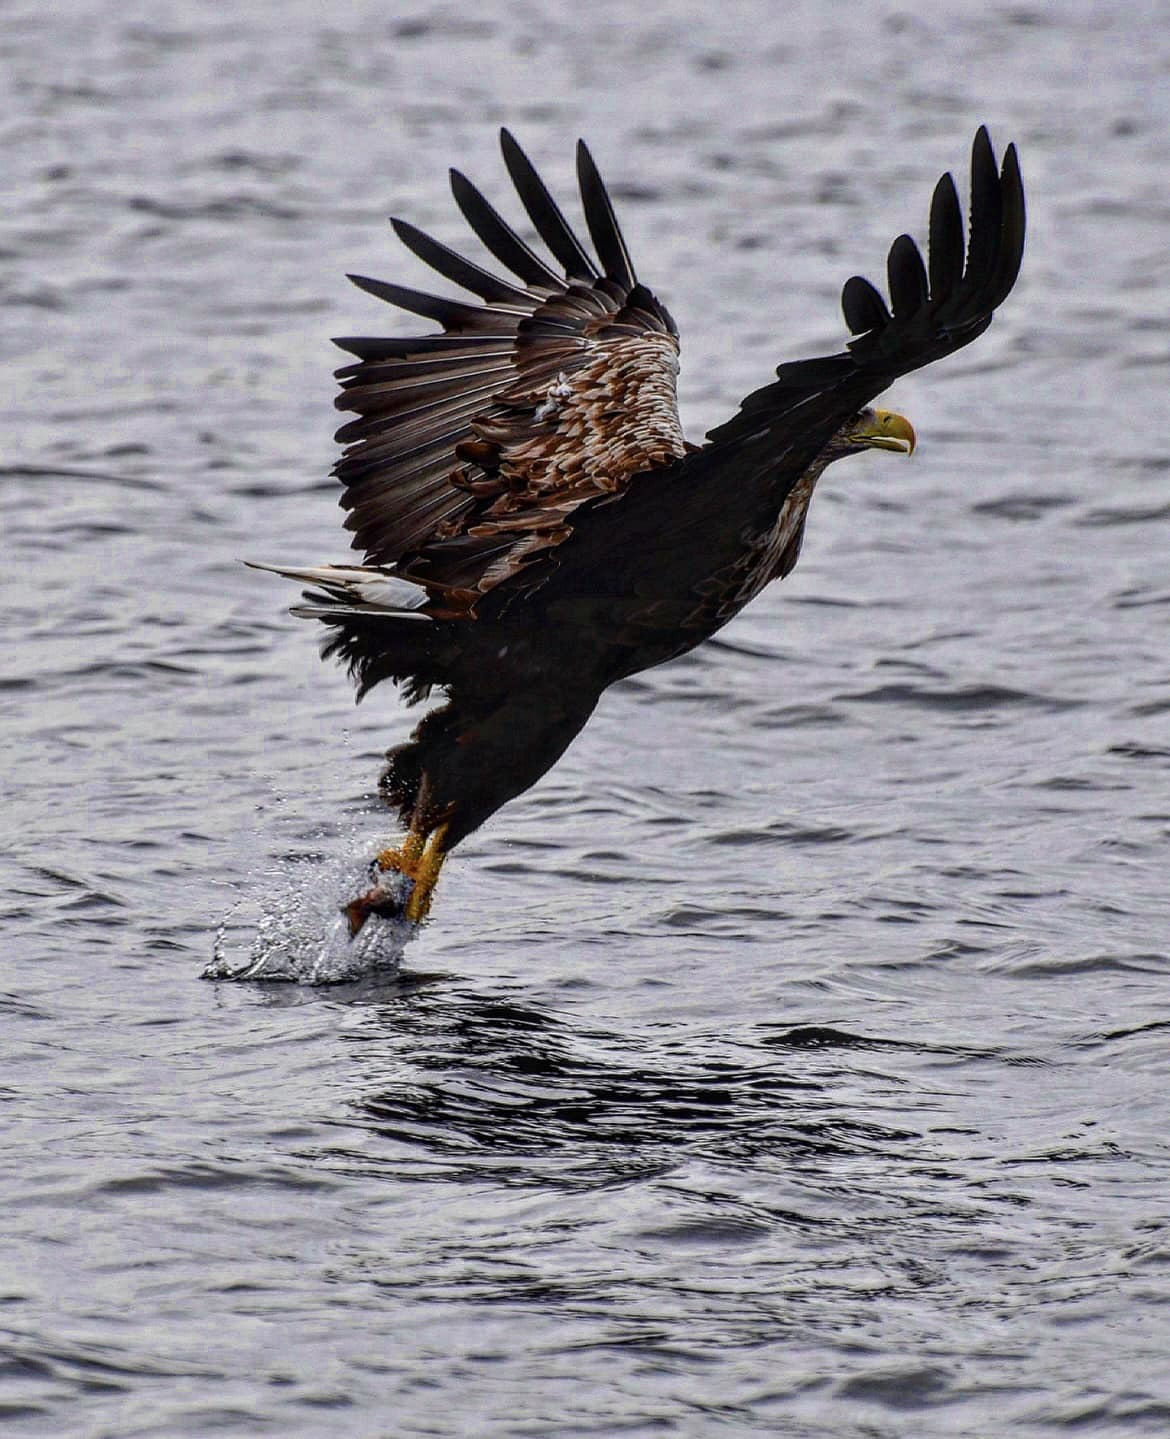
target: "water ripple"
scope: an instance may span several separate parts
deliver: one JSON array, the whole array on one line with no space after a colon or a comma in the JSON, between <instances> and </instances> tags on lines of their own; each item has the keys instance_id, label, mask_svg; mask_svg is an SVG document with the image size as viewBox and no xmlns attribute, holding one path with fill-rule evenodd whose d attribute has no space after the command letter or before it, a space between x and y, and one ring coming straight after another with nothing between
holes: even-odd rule
<instances>
[{"instance_id":1,"label":"water ripple","mask_svg":"<svg viewBox=\"0 0 1170 1439\"><path fill-rule=\"evenodd\" d=\"M6 14L4 273L0 596L6 777L0 918L5 959L0 1410L6 1436L374 1435L790 1434L825 1439L920 1434L1162 1433L1167 1420L1167 880L1166 474L1167 28L1150 6L765 6L634 8L613 0L338 12L299 0L227 11L190 5L152 24L104 0ZM513 126L574 218L572 140L585 133L611 184L636 261L681 322L683 422L696 439L788 357L840 347L839 284L854 270L880 277L891 236L924 230L930 188L985 118L998 144L1019 139L1034 222L1020 285L975 350L902 380L889 402L913 416L921 441L913 463L858 457L818 487L800 566L697 654L613 689L557 768L450 858L430 923L402 945L337 946L338 905L394 830L373 791L381 756L416 720L380 691L355 710L349 686L240 556L345 558L333 482L331 335L382 323L341 279L351 268L417 285L384 224L393 212L463 245L445 178L454 159L516 220L494 133ZM198 983L207 968L284 983Z\"/></svg>"}]
</instances>

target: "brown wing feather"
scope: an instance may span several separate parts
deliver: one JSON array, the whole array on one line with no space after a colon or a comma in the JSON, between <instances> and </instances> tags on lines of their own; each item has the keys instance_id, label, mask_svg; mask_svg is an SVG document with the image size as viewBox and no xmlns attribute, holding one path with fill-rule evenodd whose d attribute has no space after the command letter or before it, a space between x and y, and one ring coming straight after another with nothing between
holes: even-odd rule
<instances>
[{"instance_id":1,"label":"brown wing feather","mask_svg":"<svg viewBox=\"0 0 1170 1439\"><path fill-rule=\"evenodd\" d=\"M670 463L686 452L677 413L678 334L667 311L635 277L608 197L586 150L579 162L586 218L608 274L586 275L585 252L514 140L505 137L505 157L532 222L561 259L580 257L555 291L543 278L546 268L462 175L452 180L461 210L498 260L519 273L528 288L494 277L412 227L396 223L396 231L416 254L485 301L472 305L357 277L358 286L389 302L440 321L446 333L414 339L338 341L358 358L339 372L338 408L357 415L337 432L346 448L335 468L356 547L371 564L391 565L428 586L438 613L468 613L485 592L547 556L570 534L572 511L588 500L619 491L635 473Z\"/></svg>"}]
</instances>

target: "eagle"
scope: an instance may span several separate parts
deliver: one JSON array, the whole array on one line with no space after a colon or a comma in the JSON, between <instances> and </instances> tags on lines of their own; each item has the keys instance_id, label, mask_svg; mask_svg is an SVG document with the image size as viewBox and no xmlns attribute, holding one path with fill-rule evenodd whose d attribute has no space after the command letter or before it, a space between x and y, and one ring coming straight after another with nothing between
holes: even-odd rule
<instances>
[{"instance_id":1,"label":"eagle","mask_svg":"<svg viewBox=\"0 0 1170 1439\"><path fill-rule=\"evenodd\" d=\"M985 126L973 139L967 232L954 180L944 173L932 194L927 260L908 234L888 249L888 299L859 275L845 281L840 301L851 337L841 352L785 362L698 446L684 439L677 408L678 330L667 308L637 276L609 195L584 141L576 149L577 179L591 250L574 231L526 154L507 129L500 136L504 166L545 252L521 236L462 172L449 172L454 203L501 271L483 268L403 219L390 221L400 242L465 295L452 299L357 275L349 277L363 292L441 327L441 333L401 338L343 337L334 342L354 360L339 371L338 408L355 416L338 431L340 500L361 564L259 565L310 587L291 613L326 625L321 654L345 663L360 698L389 679L411 704L442 694L405 742L389 751L379 790L406 827L405 839L373 860L370 889L344 906L352 935L375 913L425 919L444 857L500 808L544 776L586 724L604 691L618 681L682 655L718 631L768 584L789 574L799 558L811 496L827 466L868 449L911 454L916 436L907 418L870 405L896 378L951 354L981 336L1018 277L1025 236L1025 203L1015 146L997 163Z\"/></svg>"}]
</instances>

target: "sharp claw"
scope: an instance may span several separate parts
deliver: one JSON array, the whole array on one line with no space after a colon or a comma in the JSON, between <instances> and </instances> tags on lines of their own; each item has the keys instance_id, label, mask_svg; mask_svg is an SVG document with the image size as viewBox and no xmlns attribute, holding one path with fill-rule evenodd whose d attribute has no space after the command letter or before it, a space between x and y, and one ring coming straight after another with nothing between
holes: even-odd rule
<instances>
[{"instance_id":1,"label":"sharp claw","mask_svg":"<svg viewBox=\"0 0 1170 1439\"><path fill-rule=\"evenodd\" d=\"M401 848L381 850L369 865L368 874L371 888L340 908L347 921L351 940L361 931L371 914L391 919L404 917L414 923L420 923L429 911L431 894L443 857L442 851L412 831ZM389 871L411 882L405 898L389 894L382 886L382 880ZM440 840L446 826L436 835Z\"/></svg>"}]
</instances>

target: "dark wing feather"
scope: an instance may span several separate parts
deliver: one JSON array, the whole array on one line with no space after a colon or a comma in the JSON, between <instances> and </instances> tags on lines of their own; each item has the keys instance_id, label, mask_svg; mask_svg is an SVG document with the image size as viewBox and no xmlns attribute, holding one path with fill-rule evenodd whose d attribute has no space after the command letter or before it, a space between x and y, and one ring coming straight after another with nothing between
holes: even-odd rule
<instances>
[{"instance_id":1,"label":"dark wing feather","mask_svg":"<svg viewBox=\"0 0 1170 1439\"><path fill-rule=\"evenodd\" d=\"M599 272L515 140L504 131L500 139L508 170L535 227L566 272L564 279L521 239L469 181L452 171L452 189L459 207L489 251L523 283L501 279L405 221L391 222L402 243L439 274L478 297L479 303L451 299L360 276L349 277L368 294L443 325L444 335L407 338L348 337L337 342L357 359L337 372L341 387L336 406L356 415L337 432L345 451L335 468L355 545L372 564L392 564L425 585L443 612L466 612L488 591L548 553L568 535L568 518L585 500L619 490L632 474L675 460L684 450L676 407L677 334L669 315L645 286L638 284L607 193L587 150L578 151L583 207L605 274Z\"/></svg>"},{"instance_id":2,"label":"dark wing feather","mask_svg":"<svg viewBox=\"0 0 1170 1439\"><path fill-rule=\"evenodd\" d=\"M414 314L437 321L450 333L473 331L498 318L499 312L494 306L489 312L480 307L421 292L405 287L350 273L347 278L360 289L390 304Z\"/></svg>"},{"instance_id":3,"label":"dark wing feather","mask_svg":"<svg viewBox=\"0 0 1170 1439\"><path fill-rule=\"evenodd\" d=\"M504 160L517 191L532 221L541 237L562 266L569 278L590 283L597 278L597 270L573 232L527 156L508 130L503 129L500 137Z\"/></svg>"},{"instance_id":4,"label":"dark wing feather","mask_svg":"<svg viewBox=\"0 0 1170 1439\"><path fill-rule=\"evenodd\" d=\"M940 178L932 198L929 235L929 281L930 291L940 305L952 294L962 277L964 262L964 242L960 202L953 177L948 171Z\"/></svg>"},{"instance_id":5,"label":"dark wing feather","mask_svg":"<svg viewBox=\"0 0 1170 1439\"><path fill-rule=\"evenodd\" d=\"M883 297L872 283L860 276L853 276L846 282L842 292L842 309L850 333L858 334L884 326L891 318Z\"/></svg>"},{"instance_id":6,"label":"dark wing feather","mask_svg":"<svg viewBox=\"0 0 1170 1439\"><path fill-rule=\"evenodd\" d=\"M967 314L973 313L985 307L989 297L1001 240L1003 206L1001 196L1001 184L989 136L985 127L980 127L973 143L971 169L971 193L966 274L975 278L967 299Z\"/></svg>"},{"instance_id":7,"label":"dark wing feather","mask_svg":"<svg viewBox=\"0 0 1170 1439\"><path fill-rule=\"evenodd\" d=\"M562 280L514 231L499 215L476 187L460 172L454 169L450 171L451 189L457 204L471 228L485 246L498 260L535 290L547 289L551 292L561 289Z\"/></svg>"},{"instance_id":8,"label":"dark wing feather","mask_svg":"<svg viewBox=\"0 0 1170 1439\"><path fill-rule=\"evenodd\" d=\"M585 142L579 139L577 149L577 167L579 184L588 228L606 276L627 291L636 285L636 275L608 193Z\"/></svg>"},{"instance_id":9,"label":"dark wing feather","mask_svg":"<svg viewBox=\"0 0 1170 1439\"><path fill-rule=\"evenodd\" d=\"M474 353L468 345L481 345L491 340L509 347L515 337L507 325L502 324L494 334L479 333L472 342L458 335L447 335L416 337L367 337L351 336L334 338L333 343L343 350L356 356L362 362L394 361L419 357L459 356ZM336 372L339 378L356 373L361 365L355 365Z\"/></svg>"},{"instance_id":10,"label":"dark wing feather","mask_svg":"<svg viewBox=\"0 0 1170 1439\"><path fill-rule=\"evenodd\" d=\"M894 241L889 252L887 267L889 288L893 313L896 318L903 319L915 314L927 303L929 292L927 272L917 245L909 235L903 234Z\"/></svg>"},{"instance_id":11,"label":"dark wing feather","mask_svg":"<svg viewBox=\"0 0 1170 1439\"><path fill-rule=\"evenodd\" d=\"M391 225L400 241L425 263L450 281L479 296L486 302L527 307L530 302L530 294L474 264L408 222L392 217Z\"/></svg>"},{"instance_id":12,"label":"dark wing feather","mask_svg":"<svg viewBox=\"0 0 1170 1439\"><path fill-rule=\"evenodd\" d=\"M1005 154L1001 174L1002 210L1002 239L989 292L985 298L985 304L992 309L997 308L1012 290L1017 279L1022 261L1026 230L1026 210L1023 187L1017 152L1012 144Z\"/></svg>"}]
</instances>

